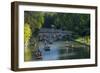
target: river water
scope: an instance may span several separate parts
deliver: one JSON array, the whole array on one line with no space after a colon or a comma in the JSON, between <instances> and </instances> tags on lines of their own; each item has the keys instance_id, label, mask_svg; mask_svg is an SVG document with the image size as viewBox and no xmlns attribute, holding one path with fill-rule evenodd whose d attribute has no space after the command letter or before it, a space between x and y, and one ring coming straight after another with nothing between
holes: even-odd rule
<instances>
[{"instance_id":1,"label":"river water","mask_svg":"<svg viewBox=\"0 0 100 73\"><path fill-rule=\"evenodd\" d=\"M47 45L51 47L50 48L49 47L50 51L45 51L43 43L41 42L39 46L40 47L39 50L41 51L42 55L42 59L45 60L55 60L59 59L60 53L59 55L59 50L61 46L62 46L64 45L61 45L65 43L63 42L59 41L61 42L55 42L52 44Z\"/></svg>"},{"instance_id":2,"label":"river water","mask_svg":"<svg viewBox=\"0 0 100 73\"><path fill-rule=\"evenodd\" d=\"M90 58L89 54L89 50L87 54L86 52L86 49L88 48L81 48L83 47L77 48L72 48L72 49L68 47L65 48L65 46L68 44L72 44L73 43L69 43L67 40L67 44L66 43L65 41L59 41L55 42L52 44L47 45L51 48L49 48L50 50L49 51L45 51L44 47L44 43L42 42L39 43L39 49L41 52L42 56L42 60L54 60L67 59L77 59L86 58ZM64 49L63 53L61 53L61 49ZM79 46L78 44L77 46Z\"/></svg>"}]
</instances>

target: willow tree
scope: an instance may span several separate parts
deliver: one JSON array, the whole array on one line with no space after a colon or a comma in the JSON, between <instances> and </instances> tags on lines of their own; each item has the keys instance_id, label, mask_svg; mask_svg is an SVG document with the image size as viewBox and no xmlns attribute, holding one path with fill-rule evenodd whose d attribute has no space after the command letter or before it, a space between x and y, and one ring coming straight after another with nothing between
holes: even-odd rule
<instances>
[{"instance_id":1,"label":"willow tree","mask_svg":"<svg viewBox=\"0 0 100 73\"><path fill-rule=\"evenodd\" d=\"M38 33L39 29L43 26L44 22L44 13L43 12L31 11L25 11L24 14L24 23L28 23L32 32L31 35L32 35L29 42L30 42L30 47L32 51L36 50L38 46Z\"/></svg>"},{"instance_id":2,"label":"willow tree","mask_svg":"<svg viewBox=\"0 0 100 73\"><path fill-rule=\"evenodd\" d=\"M36 29L40 29L44 23L44 13L42 12L37 12L33 11L35 12L31 11L25 11L24 18L25 16L24 20L26 24L27 22L31 27L33 33Z\"/></svg>"},{"instance_id":3,"label":"willow tree","mask_svg":"<svg viewBox=\"0 0 100 73\"><path fill-rule=\"evenodd\" d=\"M30 38L32 33L31 29L30 28L29 24L25 23L24 28L24 46L25 52L25 56L24 60L27 61L31 60L31 51L29 47L28 48Z\"/></svg>"}]
</instances>

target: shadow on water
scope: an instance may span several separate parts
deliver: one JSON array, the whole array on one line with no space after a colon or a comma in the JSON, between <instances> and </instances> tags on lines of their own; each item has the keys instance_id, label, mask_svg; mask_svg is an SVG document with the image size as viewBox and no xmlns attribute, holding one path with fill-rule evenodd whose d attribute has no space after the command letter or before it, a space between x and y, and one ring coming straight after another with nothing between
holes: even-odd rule
<instances>
[{"instance_id":1,"label":"shadow on water","mask_svg":"<svg viewBox=\"0 0 100 73\"><path fill-rule=\"evenodd\" d=\"M67 52L66 49L60 49L60 54L59 58L60 60L69 59L85 59L90 58L90 50L84 47L80 47L76 48L70 48Z\"/></svg>"}]
</instances>

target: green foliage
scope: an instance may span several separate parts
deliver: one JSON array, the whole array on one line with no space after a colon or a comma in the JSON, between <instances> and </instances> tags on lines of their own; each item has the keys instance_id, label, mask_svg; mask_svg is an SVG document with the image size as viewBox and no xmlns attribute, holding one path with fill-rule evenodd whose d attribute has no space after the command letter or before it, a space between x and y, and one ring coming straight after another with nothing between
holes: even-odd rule
<instances>
[{"instance_id":1,"label":"green foliage","mask_svg":"<svg viewBox=\"0 0 100 73\"><path fill-rule=\"evenodd\" d=\"M30 49L28 48L26 48L24 53L25 57L24 55L24 61L30 61L32 57L32 55L30 54L32 54Z\"/></svg>"},{"instance_id":2,"label":"green foliage","mask_svg":"<svg viewBox=\"0 0 100 73\"><path fill-rule=\"evenodd\" d=\"M90 35L90 14L86 14L72 13L59 13L47 12L49 13L44 13L44 22L45 24L43 25L48 25L50 29L51 25L54 25L56 29L60 29L67 30L71 31L77 34L78 36L79 34L79 37L87 35Z\"/></svg>"},{"instance_id":3,"label":"green foliage","mask_svg":"<svg viewBox=\"0 0 100 73\"><path fill-rule=\"evenodd\" d=\"M44 13L42 12L37 12L33 11L35 12L31 11L25 11L24 16L24 23L28 23L32 32L31 33L32 36L30 38L29 44L30 43L29 45L30 49L35 50L35 48L38 43L37 41L36 43L37 39L38 35L37 37L39 29L44 25Z\"/></svg>"},{"instance_id":4,"label":"green foliage","mask_svg":"<svg viewBox=\"0 0 100 73\"><path fill-rule=\"evenodd\" d=\"M68 30L72 31L81 36L81 34L82 36L84 32L86 32L85 35L89 35L90 29L89 31L90 27L90 15L88 14L84 14L70 13L65 14L63 13L59 13L61 14L57 13L54 17L54 26L55 24L56 28L65 29L63 30Z\"/></svg>"},{"instance_id":5,"label":"green foliage","mask_svg":"<svg viewBox=\"0 0 100 73\"><path fill-rule=\"evenodd\" d=\"M37 12L25 11L24 17L26 18L24 19L25 23L28 23L30 25L33 32L36 30L34 29L40 29L42 26L44 22L44 13L40 12Z\"/></svg>"},{"instance_id":6,"label":"green foliage","mask_svg":"<svg viewBox=\"0 0 100 73\"><path fill-rule=\"evenodd\" d=\"M81 42L79 43L83 43L87 45L90 45L90 36L86 36L84 37L80 37L75 40L76 41Z\"/></svg>"},{"instance_id":7,"label":"green foliage","mask_svg":"<svg viewBox=\"0 0 100 73\"><path fill-rule=\"evenodd\" d=\"M77 34L81 36L90 35L90 14L86 14L72 13L61 13L47 12L39 12L25 11L25 16L24 14L25 18L25 23L27 23L31 26L32 32L36 32L36 30L37 30L44 26L45 25L52 26L50 25L55 25L55 28L60 29L69 30L76 33Z\"/></svg>"},{"instance_id":8,"label":"green foliage","mask_svg":"<svg viewBox=\"0 0 100 73\"><path fill-rule=\"evenodd\" d=\"M24 42L28 42L31 36L32 32L30 28L29 24L26 23L24 26Z\"/></svg>"},{"instance_id":9,"label":"green foliage","mask_svg":"<svg viewBox=\"0 0 100 73\"><path fill-rule=\"evenodd\" d=\"M24 60L27 61L31 60L31 51L29 47L28 49L29 41L29 40L31 36L32 32L30 28L29 24L25 23L24 28L24 43L25 47L25 51L24 55L25 53Z\"/></svg>"}]
</instances>

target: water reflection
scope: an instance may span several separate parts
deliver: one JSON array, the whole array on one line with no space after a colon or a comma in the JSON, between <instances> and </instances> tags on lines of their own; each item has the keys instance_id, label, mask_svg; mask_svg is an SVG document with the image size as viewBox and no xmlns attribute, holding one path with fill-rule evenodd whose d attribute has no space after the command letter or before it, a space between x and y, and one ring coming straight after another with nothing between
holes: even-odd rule
<instances>
[{"instance_id":1,"label":"water reflection","mask_svg":"<svg viewBox=\"0 0 100 73\"><path fill-rule=\"evenodd\" d=\"M47 45L49 46L49 50L46 51L44 47L44 43L42 42L39 43L39 50L41 51L42 59L43 60L56 60L71 59L79 59L90 58L90 52L89 54L90 50L89 52L89 46L83 45L85 44L81 44L77 43L76 45L76 42L72 42L66 41L68 42L62 41L59 41L55 42L51 44Z\"/></svg>"}]
</instances>

